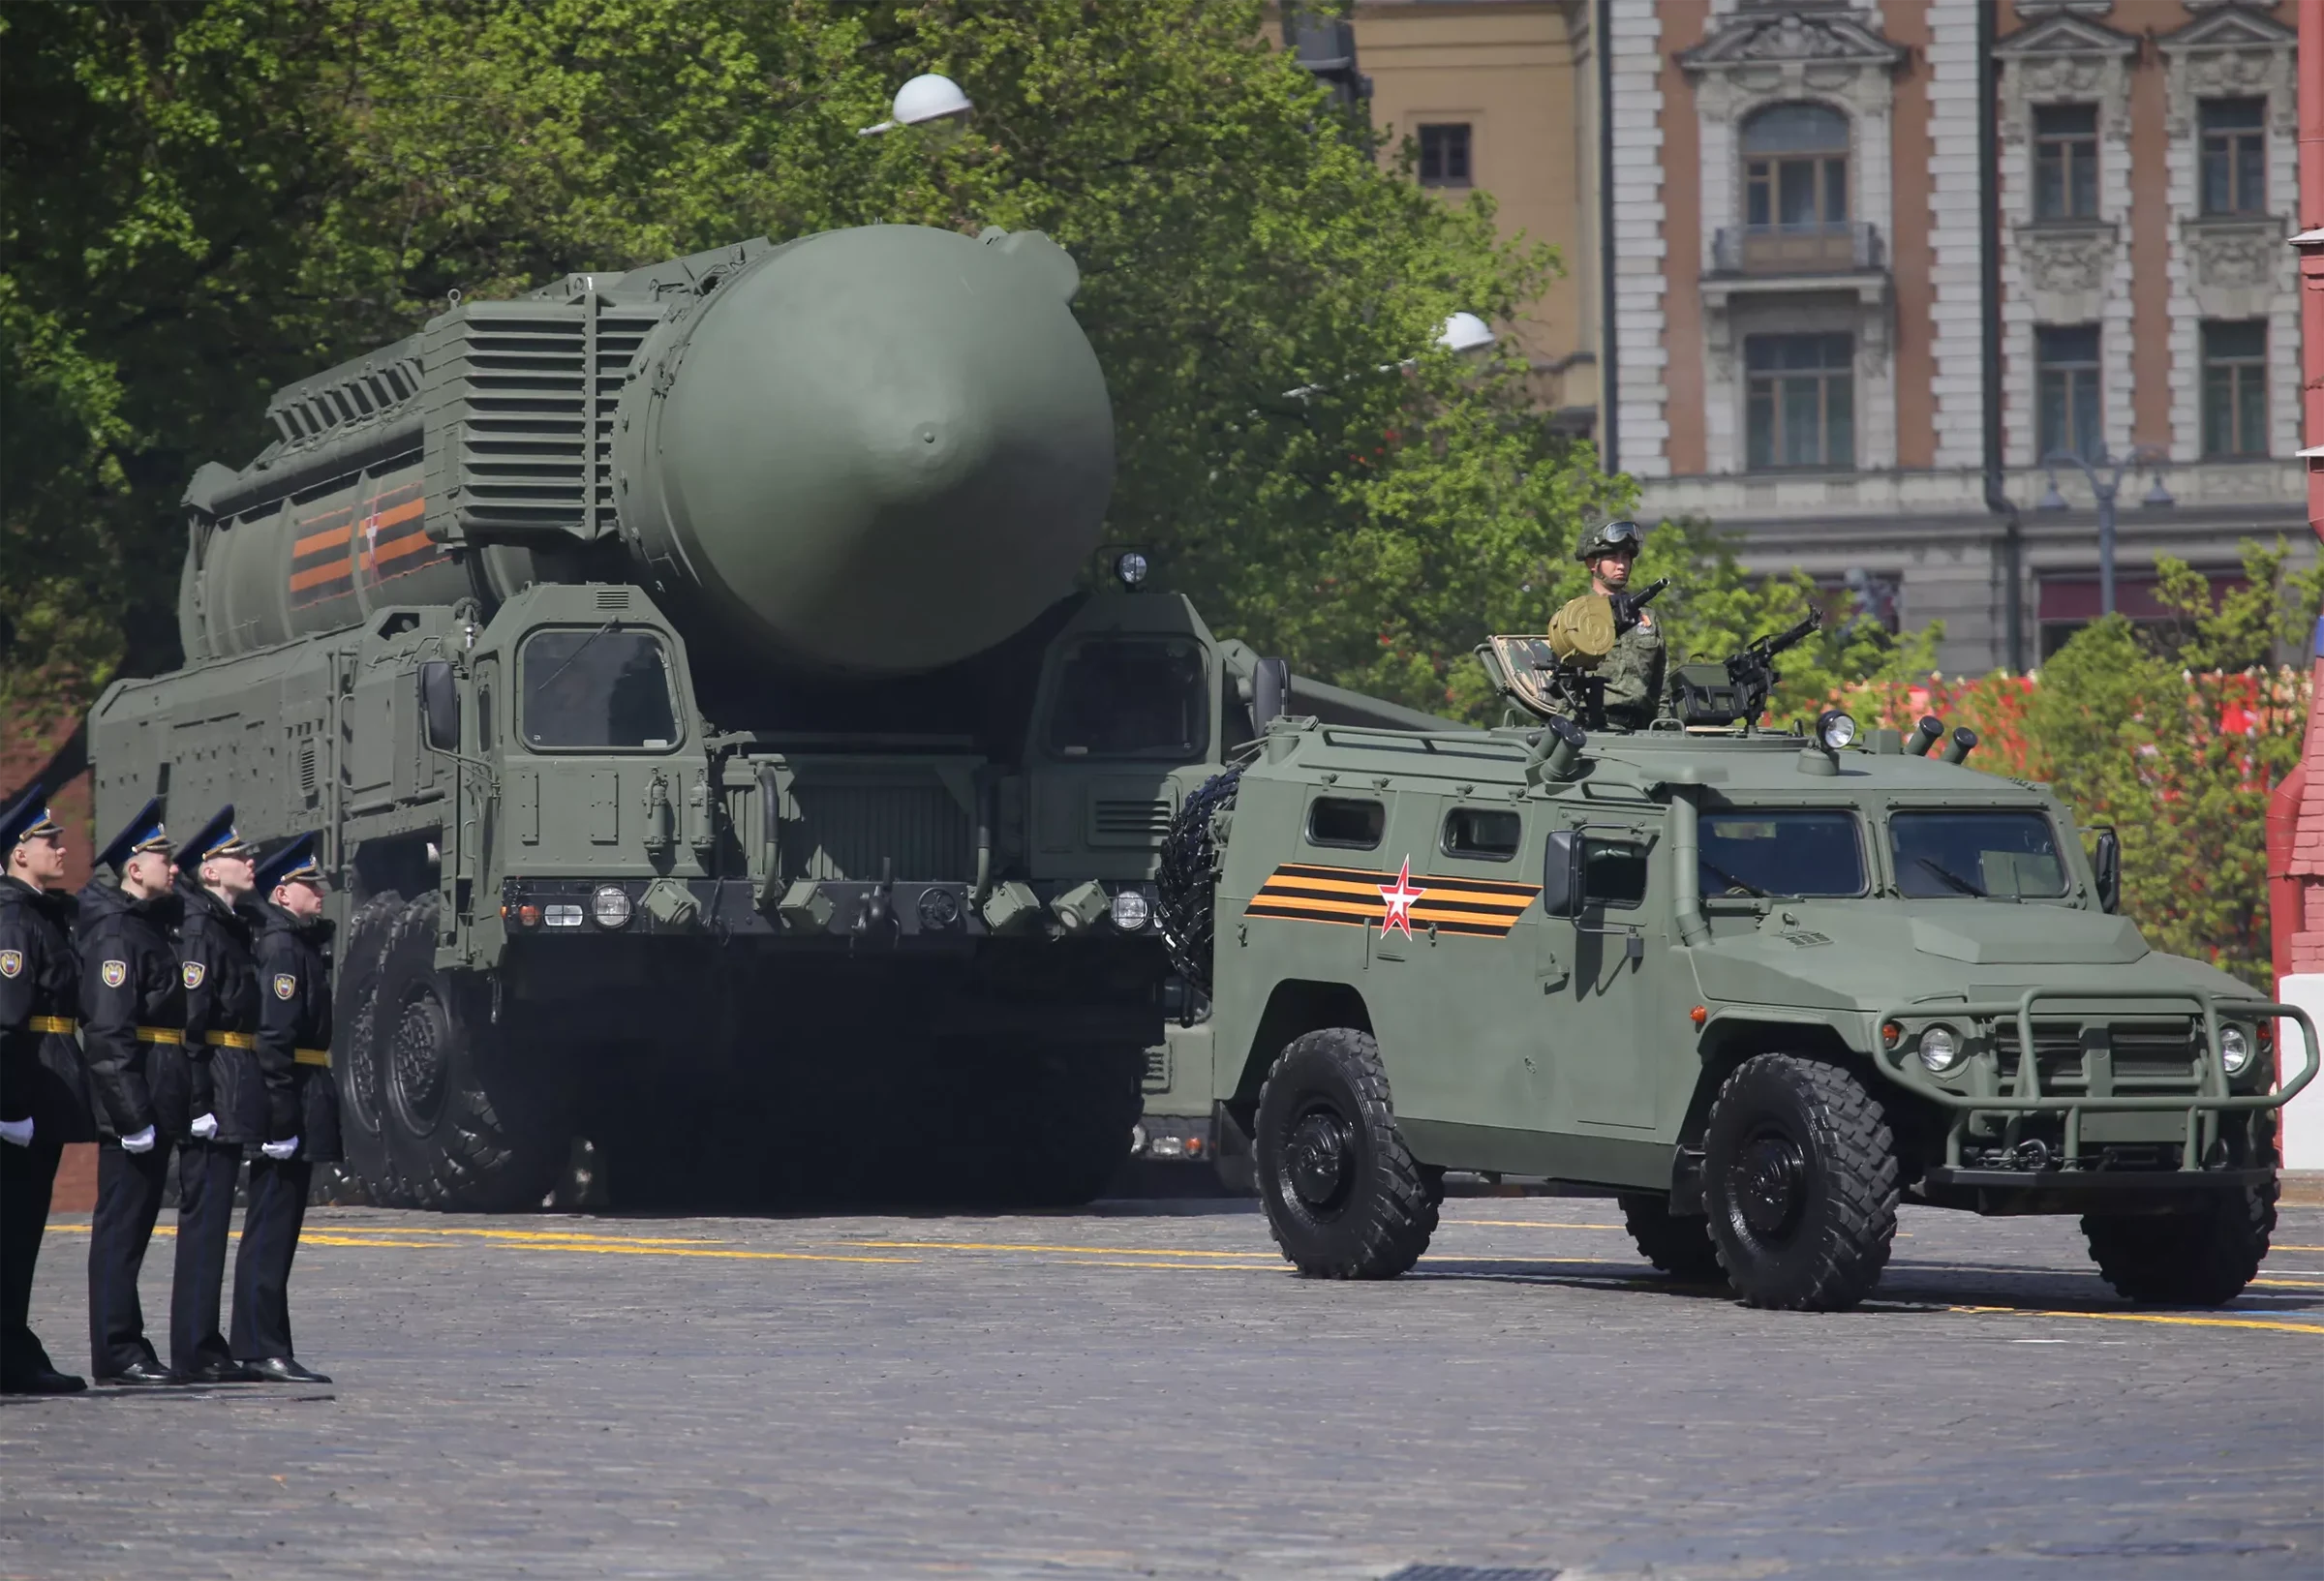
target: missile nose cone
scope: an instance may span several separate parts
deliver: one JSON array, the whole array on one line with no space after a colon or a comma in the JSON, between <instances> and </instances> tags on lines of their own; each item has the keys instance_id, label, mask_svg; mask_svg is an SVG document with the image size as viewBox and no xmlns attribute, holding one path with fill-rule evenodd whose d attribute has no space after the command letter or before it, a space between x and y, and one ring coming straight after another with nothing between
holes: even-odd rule
<instances>
[{"instance_id":1,"label":"missile nose cone","mask_svg":"<svg viewBox=\"0 0 2324 1581\"><path fill-rule=\"evenodd\" d=\"M948 663L1006 638L1062 593L1096 542L1113 475L1111 411L1095 358L1067 306L1054 264L953 233L904 226L820 234L780 250L719 288L700 312L659 419L658 471L671 532L702 597L763 651L819 669L891 675Z\"/></svg>"}]
</instances>

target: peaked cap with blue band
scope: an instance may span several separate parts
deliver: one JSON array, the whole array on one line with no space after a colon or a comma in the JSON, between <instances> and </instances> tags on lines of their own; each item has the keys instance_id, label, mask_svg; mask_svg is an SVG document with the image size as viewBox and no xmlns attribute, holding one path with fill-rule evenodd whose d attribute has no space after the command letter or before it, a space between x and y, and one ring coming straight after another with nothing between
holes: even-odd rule
<instances>
[{"instance_id":1,"label":"peaked cap with blue band","mask_svg":"<svg viewBox=\"0 0 2324 1581\"><path fill-rule=\"evenodd\" d=\"M234 827L234 806L229 803L222 807L199 831L179 849L174 860L177 867L188 874L198 873L200 863L213 858L247 858L255 856L255 848L241 837Z\"/></svg>"},{"instance_id":2,"label":"peaked cap with blue band","mask_svg":"<svg viewBox=\"0 0 2324 1581\"><path fill-rule=\"evenodd\" d=\"M48 809L44 790L36 783L0 812L0 852L30 839L60 836L62 832Z\"/></svg>"},{"instance_id":3,"label":"peaked cap with blue band","mask_svg":"<svg viewBox=\"0 0 2324 1581\"><path fill-rule=\"evenodd\" d=\"M124 869L131 857L141 852L168 852L168 841L161 814L162 804L159 798L151 798L94 859L95 865L111 868L117 873Z\"/></svg>"},{"instance_id":4,"label":"peaked cap with blue band","mask_svg":"<svg viewBox=\"0 0 2324 1581\"><path fill-rule=\"evenodd\" d=\"M315 856L316 836L310 832L288 840L262 859L256 869L254 890L260 897L270 896L275 888L287 882L309 881L321 882L322 874Z\"/></svg>"}]
</instances>

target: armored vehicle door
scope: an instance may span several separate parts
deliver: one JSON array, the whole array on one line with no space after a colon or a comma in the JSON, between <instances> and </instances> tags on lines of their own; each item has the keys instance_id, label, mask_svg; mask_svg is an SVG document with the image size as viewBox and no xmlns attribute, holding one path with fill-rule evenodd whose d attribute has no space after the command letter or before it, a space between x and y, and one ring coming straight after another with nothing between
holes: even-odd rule
<instances>
[{"instance_id":1,"label":"armored vehicle door","mask_svg":"<svg viewBox=\"0 0 2324 1581\"><path fill-rule=\"evenodd\" d=\"M1684 1026L1685 1010L1667 979L1669 873L1660 813L1655 808L1577 808L1568 824L1551 832L1544 858L1544 901L1536 970L1542 985L1538 1032L1549 1067L1549 1111L1541 1121L1551 1130L1618 1128L1642 1140L1657 1126L1661 1078L1658 1055L1672 1025Z\"/></svg>"}]
</instances>

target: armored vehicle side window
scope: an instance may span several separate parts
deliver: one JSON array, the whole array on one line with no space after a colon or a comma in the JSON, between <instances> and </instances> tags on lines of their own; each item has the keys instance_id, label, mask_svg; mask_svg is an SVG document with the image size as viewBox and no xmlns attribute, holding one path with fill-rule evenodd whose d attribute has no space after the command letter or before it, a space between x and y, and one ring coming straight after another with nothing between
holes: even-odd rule
<instances>
[{"instance_id":1,"label":"armored vehicle side window","mask_svg":"<svg viewBox=\"0 0 2324 1581\"><path fill-rule=\"evenodd\" d=\"M1447 815L1442 843L1444 854L1455 857L1480 860L1506 861L1514 859L1522 840L1522 816L1514 810L1464 806L1454 808Z\"/></svg>"},{"instance_id":2,"label":"armored vehicle side window","mask_svg":"<svg viewBox=\"0 0 2324 1581\"><path fill-rule=\"evenodd\" d=\"M666 653L657 636L608 626L591 630L546 630L528 638L521 654L523 738L530 747L668 749L678 739Z\"/></svg>"},{"instance_id":3,"label":"armored vehicle side window","mask_svg":"<svg viewBox=\"0 0 2324 1581\"><path fill-rule=\"evenodd\" d=\"M2060 857L2048 818L2037 811L1898 811L1889 820L1892 850L1900 893L1909 897L2053 897L2065 894L2065 867Z\"/></svg>"},{"instance_id":4,"label":"armored vehicle side window","mask_svg":"<svg viewBox=\"0 0 2324 1581\"><path fill-rule=\"evenodd\" d=\"M1307 838L1310 844L1366 849L1378 847L1384 833L1386 817L1384 805L1376 801L1325 797L1313 803L1308 819Z\"/></svg>"},{"instance_id":5,"label":"armored vehicle side window","mask_svg":"<svg viewBox=\"0 0 2324 1581\"><path fill-rule=\"evenodd\" d=\"M1584 886L1582 892L1587 901L1615 909L1632 909L1641 904L1645 898L1648 877L1647 854L1644 846L1631 842L1586 837L1583 842Z\"/></svg>"},{"instance_id":6,"label":"armored vehicle side window","mask_svg":"<svg viewBox=\"0 0 2324 1581\"><path fill-rule=\"evenodd\" d=\"M1853 897L1865 894L1868 887L1857 824L1853 815L1839 809L1742 809L1702 815L1698 835L1699 891L1704 897L1775 896L1786 897Z\"/></svg>"},{"instance_id":7,"label":"armored vehicle side window","mask_svg":"<svg viewBox=\"0 0 2324 1581\"><path fill-rule=\"evenodd\" d=\"M1200 648L1192 641L1171 638L1087 640L1075 648L1062 666L1049 731L1050 750L1065 757L1151 758L1179 762L1201 758L1208 748L1205 662Z\"/></svg>"}]
</instances>

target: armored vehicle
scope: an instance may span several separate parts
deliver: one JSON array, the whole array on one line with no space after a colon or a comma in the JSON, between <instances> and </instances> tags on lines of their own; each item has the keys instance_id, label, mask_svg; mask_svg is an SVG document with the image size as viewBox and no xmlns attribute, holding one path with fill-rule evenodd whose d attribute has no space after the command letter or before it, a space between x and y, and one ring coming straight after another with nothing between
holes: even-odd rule
<instances>
[{"instance_id":1,"label":"armored vehicle","mask_svg":"<svg viewBox=\"0 0 2324 1581\"><path fill-rule=\"evenodd\" d=\"M110 687L88 726L101 824L159 792L176 820L232 802L252 837L314 831L338 885L340 1026L333 1049L352 1169L382 1202L499 1209L539 1202L579 1134L596 1140L620 1201L690 1190L940 1189L1059 1203L1093 1194L1128 1151L1171 978L1148 920L1156 849L1181 796L1252 733L1249 689L1288 681L1209 633L1185 598L1135 591L1144 557L1119 554L1120 586L1072 592L1095 554L1114 471L1110 404L1096 359L1069 309L1078 270L1042 235L879 227L731 247L620 274L577 274L521 300L458 303L411 338L280 390L269 407L275 441L244 468L203 465L188 489L180 672ZM1399 711L1310 687L1346 717L1389 718Z\"/></svg>"},{"instance_id":2,"label":"armored vehicle","mask_svg":"<svg viewBox=\"0 0 2324 1581\"><path fill-rule=\"evenodd\" d=\"M1838 712L1793 733L1756 730L1769 670L1765 641L1727 664L1682 668L1667 719L1638 733L1587 732L1567 717L1495 731L1393 731L1276 717L1239 764L1188 799L1164 862L1163 923L1200 994L1169 1033L1183 1085L1161 1103L1213 1106L1223 1150L1249 1161L1281 1252L1304 1274L1351 1279L1397 1275L1428 1245L1447 1169L1547 1178L1618 1195L1641 1252L1672 1274L1728 1284L1756 1306L1833 1310L1859 1301L1881 1277L1902 1201L1992 1214L2078 1213L2102 1275L2133 1301L2216 1305L2241 1292L2266 1252L2277 1192L2274 1110L2315 1076L2319 1052L2309 1019L2203 963L2153 952L2117 907L2121 852L2111 831L2083 831L2048 789L1970 769L1971 732L1931 756L1944 726L1857 734ZM1489 643L1491 669L1522 714L1544 701L1541 638ZM2279 1081L2274 1034L2288 1018L2306 1043L2296 1074Z\"/></svg>"}]
</instances>

